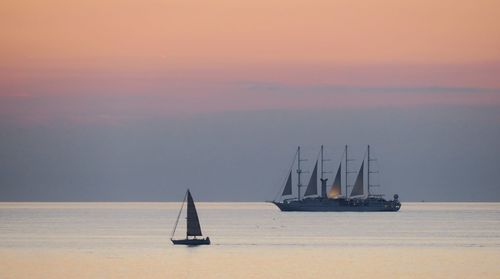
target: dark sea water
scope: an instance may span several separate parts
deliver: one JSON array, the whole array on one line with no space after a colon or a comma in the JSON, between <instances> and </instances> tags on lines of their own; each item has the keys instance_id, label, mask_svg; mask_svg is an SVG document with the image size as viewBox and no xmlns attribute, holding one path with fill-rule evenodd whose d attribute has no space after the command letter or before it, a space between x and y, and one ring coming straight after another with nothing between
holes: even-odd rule
<instances>
[{"instance_id":1,"label":"dark sea water","mask_svg":"<svg viewBox=\"0 0 500 279\"><path fill-rule=\"evenodd\" d=\"M500 203L404 203L400 212L362 213L358 212L320 213L281 212L271 204L261 203L197 203L203 233L211 238L213 245L193 248L171 245L170 236L181 203L0 203L0 278L64 278L68 276L75 278L139 278L133 275L148 278L284 278L329 278L333 275L351 278L363 278L369 275L384 277L391 274L405 277L418 278L427 276L443 278L469 278L475 274L500 279ZM183 238L185 231L185 222L182 218L176 233L176 238ZM66 268L58 269L58 264ZM39 277L41 272L47 275Z\"/></svg>"}]
</instances>

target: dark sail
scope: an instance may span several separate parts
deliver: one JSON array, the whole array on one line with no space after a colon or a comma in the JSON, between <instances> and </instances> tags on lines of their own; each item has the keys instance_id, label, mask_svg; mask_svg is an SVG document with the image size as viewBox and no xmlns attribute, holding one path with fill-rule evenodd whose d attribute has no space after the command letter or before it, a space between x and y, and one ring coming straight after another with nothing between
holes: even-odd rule
<instances>
[{"instance_id":1,"label":"dark sail","mask_svg":"<svg viewBox=\"0 0 500 279\"><path fill-rule=\"evenodd\" d=\"M187 236L201 236L202 234L200 225L197 213L193 199L188 189L187 206Z\"/></svg>"},{"instance_id":2,"label":"dark sail","mask_svg":"<svg viewBox=\"0 0 500 279\"><path fill-rule=\"evenodd\" d=\"M337 172L332 186L329 192L328 196L331 197L336 197L341 195L341 164L340 164Z\"/></svg>"},{"instance_id":3,"label":"dark sail","mask_svg":"<svg viewBox=\"0 0 500 279\"><path fill-rule=\"evenodd\" d=\"M308 185L305 192L304 196L316 195L317 193L317 172L318 162L317 160L313 171Z\"/></svg>"},{"instance_id":4,"label":"dark sail","mask_svg":"<svg viewBox=\"0 0 500 279\"><path fill-rule=\"evenodd\" d=\"M363 184L363 176L364 164L364 160L363 162L360 169L358 174L350 196L359 196L364 194Z\"/></svg>"},{"instance_id":5,"label":"dark sail","mask_svg":"<svg viewBox=\"0 0 500 279\"><path fill-rule=\"evenodd\" d=\"M282 193L282 196L291 195L292 193L292 172L290 171L288 178Z\"/></svg>"}]
</instances>

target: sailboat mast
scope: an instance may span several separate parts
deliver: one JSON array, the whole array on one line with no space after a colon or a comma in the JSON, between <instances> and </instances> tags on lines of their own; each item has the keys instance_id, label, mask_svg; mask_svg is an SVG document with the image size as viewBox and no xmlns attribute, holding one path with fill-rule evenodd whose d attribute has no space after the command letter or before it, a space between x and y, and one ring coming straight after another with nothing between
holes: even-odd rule
<instances>
[{"instance_id":1,"label":"sailboat mast","mask_svg":"<svg viewBox=\"0 0 500 279\"><path fill-rule=\"evenodd\" d=\"M302 185L301 184L301 175L302 171L300 167L301 158L300 157L300 147L299 145L297 150L298 162L298 169L297 167L298 182L297 186L298 190L298 200L300 200L300 189Z\"/></svg>"},{"instance_id":2,"label":"sailboat mast","mask_svg":"<svg viewBox=\"0 0 500 279\"><path fill-rule=\"evenodd\" d=\"M321 197L323 198L327 198L326 184L328 179L325 179L323 174L328 173L324 171L324 162L326 161L324 158L324 148L322 144L321 146L321 173L320 177L321 185Z\"/></svg>"},{"instance_id":3,"label":"sailboat mast","mask_svg":"<svg viewBox=\"0 0 500 279\"><path fill-rule=\"evenodd\" d=\"M323 150L323 145L321 145L321 179L320 177L321 181L322 181L324 177L323 178L324 173L324 169L323 167L324 163Z\"/></svg>"},{"instance_id":4,"label":"sailboat mast","mask_svg":"<svg viewBox=\"0 0 500 279\"><path fill-rule=\"evenodd\" d=\"M367 179L367 185L368 195L369 197L371 193L370 192L370 145L368 145L367 148Z\"/></svg>"},{"instance_id":5,"label":"sailboat mast","mask_svg":"<svg viewBox=\"0 0 500 279\"><path fill-rule=\"evenodd\" d=\"M348 147L349 146L345 145L345 192L346 200L348 197Z\"/></svg>"}]
</instances>

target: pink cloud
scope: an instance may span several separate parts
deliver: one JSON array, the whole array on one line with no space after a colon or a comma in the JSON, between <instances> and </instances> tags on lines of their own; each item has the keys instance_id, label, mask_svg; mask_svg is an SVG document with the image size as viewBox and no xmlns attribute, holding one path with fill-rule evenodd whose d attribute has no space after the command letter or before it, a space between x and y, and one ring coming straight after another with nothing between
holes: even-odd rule
<instances>
[{"instance_id":1,"label":"pink cloud","mask_svg":"<svg viewBox=\"0 0 500 279\"><path fill-rule=\"evenodd\" d=\"M0 114L2 118L34 123L58 120L83 123L106 123L112 125L137 119L189 115L208 112L280 109L327 109L379 107L410 107L435 105L458 106L500 106L500 81L495 77L500 76L500 64L479 64L475 65L391 65L340 66L264 67L250 66L225 69L221 67L171 70L160 69L123 72L105 71L29 72L3 75L0 79Z\"/></svg>"}]
</instances>

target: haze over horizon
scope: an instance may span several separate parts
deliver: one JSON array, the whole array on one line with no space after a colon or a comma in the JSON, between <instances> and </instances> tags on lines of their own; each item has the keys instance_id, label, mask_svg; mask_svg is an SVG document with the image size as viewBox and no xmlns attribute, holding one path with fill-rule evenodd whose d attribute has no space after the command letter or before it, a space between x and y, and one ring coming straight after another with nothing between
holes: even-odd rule
<instances>
[{"instance_id":1,"label":"haze over horizon","mask_svg":"<svg viewBox=\"0 0 500 279\"><path fill-rule=\"evenodd\" d=\"M332 171L336 166L346 143L352 147L353 168L357 170L367 144L371 144L375 156L379 159L381 191L391 196L397 192L403 201L500 201L500 3L496 1L330 1L291 1L285 5L279 1L254 1L243 3L222 0L212 1L97 1L73 2L21 0L0 3L0 201L179 201L186 187L192 188L196 199L204 201L260 201L272 199L280 186L296 146L301 144L310 165L322 144L326 145Z\"/></svg>"}]
</instances>

